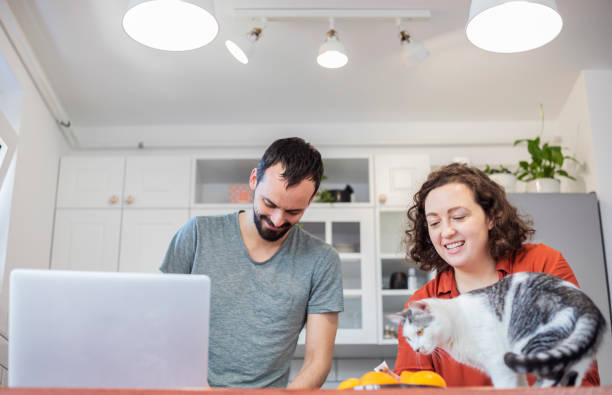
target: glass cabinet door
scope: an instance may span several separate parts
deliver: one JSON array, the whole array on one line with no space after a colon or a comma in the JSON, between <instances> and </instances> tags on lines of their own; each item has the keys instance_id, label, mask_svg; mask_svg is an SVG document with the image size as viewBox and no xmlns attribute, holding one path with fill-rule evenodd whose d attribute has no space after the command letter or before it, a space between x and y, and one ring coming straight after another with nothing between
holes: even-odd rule
<instances>
[{"instance_id":1,"label":"glass cabinet door","mask_svg":"<svg viewBox=\"0 0 612 395\"><path fill-rule=\"evenodd\" d=\"M374 236L373 215L371 209L350 209L310 208L300 222L303 229L318 237L334 247L340 256L344 293L344 312L340 313L336 340L336 344L359 343L376 343L376 303L375 274L373 258ZM303 333L300 340L304 340Z\"/></svg>"},{"instance_id":2,"label":"glass cabinet door","mask_svg":"<svg viewBox=\"0 0 612 395\"><path fill-rule=\"evenodd\" d=\"M436 275L432 273L420 271L415 263L406 258L406 246L403 241L407 224L406 210L379 210L378 238L379 282L380 318L378 322L379 343L397 343L397 326L388 319L386 315L402 311L405 304L415 292Z\"/></svg>"}]
</instances>

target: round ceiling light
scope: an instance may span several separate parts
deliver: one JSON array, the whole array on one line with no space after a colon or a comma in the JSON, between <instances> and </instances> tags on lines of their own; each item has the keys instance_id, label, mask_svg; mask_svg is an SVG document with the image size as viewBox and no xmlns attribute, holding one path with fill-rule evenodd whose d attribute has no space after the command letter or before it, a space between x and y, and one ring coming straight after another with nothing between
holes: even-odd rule
<instances>
[{"instance_id":1,"label":"round ceiling light","mask_svg":"<svg viewBox=\"0 0 612 395\"><path fill-rule=\"evenodd\" d=\"M203 0L199 2L200 6L181 0L151 0L147 1L133 0L123 19L123 28L130 37L142 44L152 48L169 51L186 51L201 47L211 42L217 35L219 27L214 15L214 7L213 0Z\"/></svg>"},{"instance_id":2,"label":"round ceiling light","mask_svg":"<svg viewBox=\"0 0 612 395\"><path fill-rule=\"evenodd\" d=\"M331 29L328 33L328 36L325 42L321 45L317 59L317 63L322 67L331 69L340 68L347 64L348 60L344 46L337 37L335 30Z\"/></svg>"},{"instance_id":3,"label":"round ceiling light","mask_svg":"<svg viewBox=\"0 0 612 395\"><path fill-rule=\"evenodd\" d=\"M540 47L550 42L560 33L563 23L562 19L558 11L554 0L472 0L469 19L466 29L466 34L468 38L475 46L488 51L500 53L513 53L526 51Z\"/></svg>"}]
</instances>

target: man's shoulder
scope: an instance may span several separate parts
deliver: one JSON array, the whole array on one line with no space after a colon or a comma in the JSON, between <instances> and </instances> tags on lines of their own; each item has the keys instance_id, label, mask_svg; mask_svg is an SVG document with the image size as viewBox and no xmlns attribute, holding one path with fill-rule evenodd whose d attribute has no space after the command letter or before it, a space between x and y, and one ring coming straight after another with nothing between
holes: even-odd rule
<instances>
[{"instance_id":1,"label":"man's shoulder","mask_svg":"<svg viewBox=\"0 0 612 395\"><path fill-rule=\"evenodd\" d=\"M330 245L323 240L300 227L297 227L296 232L295 239L297 244L297 248L299 252L307 254L326 255L333 255L337 256L336 250Z\"/></svg>"},{"instance_id":2,"label":"man's shoulder","mask_svg":"<svg viewBox=\"0 0 612 395\"><path fill-rule=\"evenodd\" d=\"M216 228L220 227L231 226L235 224L236 218L237 213L231 213L227 214L211 215L197 216L193 217L190 221L194 224L192 225L201 228L205 228L212 227Z\"/></svg>"}]
</instances>

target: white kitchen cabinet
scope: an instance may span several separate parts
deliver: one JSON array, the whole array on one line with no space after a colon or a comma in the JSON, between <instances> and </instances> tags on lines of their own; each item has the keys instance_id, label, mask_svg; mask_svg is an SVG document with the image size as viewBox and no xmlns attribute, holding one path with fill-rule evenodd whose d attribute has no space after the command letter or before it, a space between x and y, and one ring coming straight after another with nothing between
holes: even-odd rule
<instances>
[{"instance_id":1,"label":"white kitchen cabinet","mask_svg":"<svg viewBox=\"0 0 612 395\"><path fill-rule=\"evenodd\" d=\"M57 207L69 208L189 208L189 202L191 171L191 158L182 156L139 156L126 158L120 157L62 157L60 167Z\"/></svg>"},{"instance_id":2,"label":"white kitchen cabinet","mask_svg":"<svg viewBox=\"0 0 612 395\"><path fill-rule=\"evenodd\" d=\"M68 209L58 208L56 212L54 235L51 263L51 269L79 270L92 271L116 271L119 252L119 241L121 218L121 210L95 209Z\"/></svg>"},{"instance_id":3,"label":"white kitchen cabinet","mask_svg":"<svg viewBox=\"0 0 612 395\"><path fill-rule=\"evenodd\" d=\"M330 244L338 251L340 257L344 289L344 312L340 313L336 343L341 344L376 343L376 321L372 318L376 316L376 273L374 257L374 218L372 210L365 208L345 209L321 208L309 208L300 222L301 226L309 232ZM305 340L303 333L299 341Z\"/></svg>"},{"instance_id":4,"label":"white kitchen cabinet","mask_svg":"<svg viewBox=\"0 0 612 395\"><path fill-rule=\"evenodd\" d=\"M172 210L166 209L152 210L124 210L121 231L121 243L119 263L119 271L126 272L158 272L158 268L161 263L171 239L182 225L189 219L188 209L178 209Z\"/></svg>"},{"instance_id":5,"label":"white kitchen cabinet","mask_svg":"<svg viewBox=\"0 0 612 395\"><path fill-rule=\"evenodd\" d=\"M123 208L187 208L189 204L189 195L191 179L190 175L191 159L187 156L178 156L174 157L128 157L126 161L126 169Z\"/></svg>"},{"instance_id":6,"label":"white kitchen cabinet","mask_svg":"<svg viewBox=\"0 0 612 395\"><path fill-rule=\"evenodd\" d=\"M381 207L406 207L412 203L413 196L418 190L426 178L430 171L430 161L428 155L424 155L408 154L404 155L388 154L375 155L375 166L376 202Z\"/></svg>"},{"instance_id":7,"label":"white kitchen cabinet","mask_svg":"<svg viewBox=\"0 0 612 395\"><path fill-rule=\"evenodd\" d=\"M406 257L407 246L404 240L407 227L407 209L400 209L378 208L378 232L376 232L377 244L377 292L378 342L382 344L397 344L397 325L393 324L386 316L403 310L405 304L414 293L418 289L424 285L436 275L432 272L425 272L418 269L416 264ZM406 280L405 286L399 286L398 282L391 281L394 275L398 277L404 275ZM412 282L409 277L413 277Z\"/></svg>"},{"instance_id":8,"label":"white kitchen cabinet","mask_svg":"<svg viewBox=\"0 0 612 395\"><path fill-rule=\"evenodd\" d=\"M62 159L51 268L84 270L117 270L131 272L156 272L170 242L177 230L191 217L199 215L218 215L252 208L252 203L240 203L233 192L247 186L250 172L257 165L259 153L246 152L236 155L225 152L216 152L210 157L171 156L85 157L67 157ZM324 158L326 179L319 189L343 189L349 184L355 191L351 202L313 203L302 219L302 227L335 247L341 257L345 304L345 311L340 314L336 344L370 344L395 342L385 336L385 314L401 309L414 289L387 289L391 273L407 270L411 265L403 263L404 247L401 242L405 228L405 209L429 171L429 158L423 155L373 154L360 151L353 156L339 151L336 156ZM426 274L418 273L418 286L429 279ZM302 332L300 343L305 340Z\"/></svg>"},{"instance_id":9,"label":"white kitchen cabinet","mask_svg":"<svg viewBox=\"0 0 612 395\"><path fill-rule=\"evenodd\" d=\"M57 207L64 208L109 208L121 206L122 198L125 160L121 157L62 157L60 165L60 173L58 185Z\"/></svg>"}]
</instances>

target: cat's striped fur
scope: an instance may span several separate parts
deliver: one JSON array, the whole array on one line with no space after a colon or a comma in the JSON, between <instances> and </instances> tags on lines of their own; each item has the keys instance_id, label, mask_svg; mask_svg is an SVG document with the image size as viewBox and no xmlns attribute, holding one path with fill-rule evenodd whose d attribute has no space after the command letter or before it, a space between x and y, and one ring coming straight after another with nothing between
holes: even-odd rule
<instances>
[{"instance_id":1,"label":"cat's striped fur","mask_svg":"<svg viewBox=\"0 0 612 395\"><path fill-rule=\"evenodd\" d=\"M488 287L463 294L453 299L426 299L411 303L408 309L393 316L394 321L403 323L403 334L413 349L426 354L433 352L437 346L445 350L455 359L488 373L496 387L513 387L526 384L525 373L531 372L537 376L536 386L580 385L595 356L605 327L605 321L600 311L585 293L572 284L551 275L540 273L515 273Z\"/></svg>"}]
</instances>

